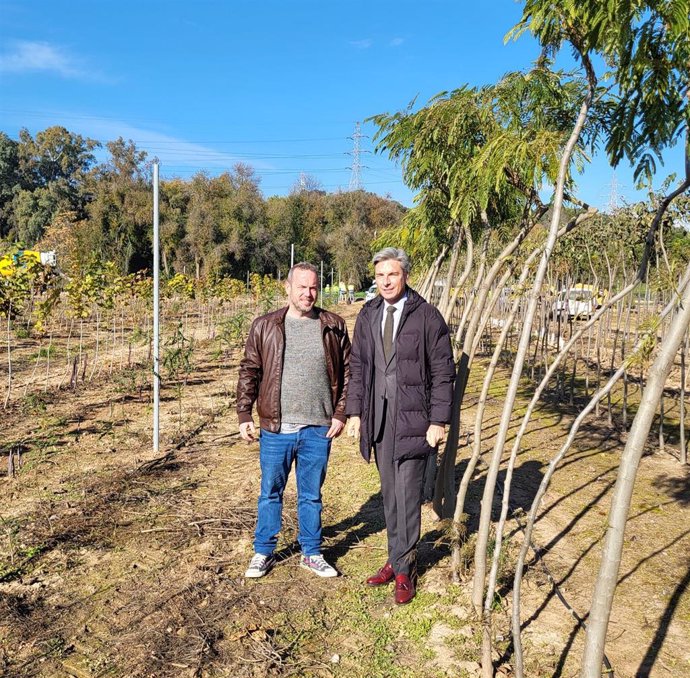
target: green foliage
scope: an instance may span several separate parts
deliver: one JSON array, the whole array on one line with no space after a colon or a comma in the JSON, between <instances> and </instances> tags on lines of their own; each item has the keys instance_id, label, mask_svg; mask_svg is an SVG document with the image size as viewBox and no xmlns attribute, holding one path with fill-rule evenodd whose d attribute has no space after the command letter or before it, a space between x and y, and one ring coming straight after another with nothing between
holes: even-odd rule
<instances>
[{"instance_id":1,"label":"green foliage","mask_svg":"<svg viewBox=\"0 0 690 678\"><path fill-rule=\"evenodd\" d=\"M8 253L16 262L12 267L12 273L8 276L0 276L0 317L14 317L22 313L33 298L48 282L49 273L41 263L31 258L22 256L22 248L16 246Z\"/></svg>"},{"instance_id":2,"label":"green foliage","mask_svg":"<svg viewBox=\"0 0 690 678\"><path fill-rule=\"evenodd\" d=\"M90 170L96 160L92 150L99 146L98 142L74 134L62 127L54 126L36 134L34 139L25 128L19 132L19 143L13 148L4 139L0 145L0 204L0 210L0 234L23 240L32 246L40 239L50 224L61 211L72 211L82 215L87 201L86 184Z\"/></svg>"},{"instance_id":3,"label":"green foliage","mask_svg":"<svg viewBox=\"0 0 690 678\"><path fill-rule=\"evenodd\" d=\"M650 363L652 354L658 343L658 331L661 324L661 318L658 316L651 316L640 324L640 331L641 337L635 351L628 356L625 361L626 370L632 367L642 367L646 366Z\"/></svg>"},{"instance_id":4,"label":"green foliage","mask_svg":"<svg viewBox=\"0 0 690 678\"><path fill-rule=\"evenodd\" d=\"M200 172L188 181L177 179L160 182L160 214L162 266L167 277L188 273L195 280L232 278L244 281L249 270L262 274L285 275L289 264L290 245L294 244L298 257L338 269L341 278L357 283L370 257L369 245L374 235L399 222L406 209L391 200L362 191L329 195L309 180L288 196L263 199L254 169L241 163L216 178ZM150 268L152 259L152 199L150 163L145 152L138 150L133 142L121 138L106 144L107 160L96 165L93 151L101 144L71 133L62 127L51 127L33 137L23 129L17 142L0 132L0 236L57 251L61 267L70 278L84 274L94 260L113 262L114 270L122 276ZM237 285L220 290L223 298L234 298L238 293ZM207 299L206 290L195 282L195 292ZM357 247L343 246L355 232Z\"/></svg>"},{"instance_id":5,"label":"green foliage","mask_svg":"<svg viewBox=\"0 0 690 678\"><path fill-rule=\"evenodd\" d=\"M167 281L167 291L172 295L177 295L183 298L193 299L195 291L194 286L194 281L188 276L182 273L178 273Z\"/></svg>"},{"instance_id":6,"label":"green foliage","mask_svg":"<svg viewBox=\"0 0 690 678\"><path fill-rule=\"evenodd\" d=\"M111 158L103 165L98 167L91 182L91 200L88 206L88 213L90 228L84 232L87 250L100 252L103 258L114 262L121 273L131 273L147 268L152 260L151 239L152 192L150 186L145 152L137 150L132 141L126 142L121 138L107 144Z\"/></svg>"},{"instance_id":7,"label":"green foliage","mask_svg":"<svg viewBox=\"0 0 690 678\"><path fill-rule=\"evenodd\" d=\"M23 548L18 551L13 559L9 561L0 561L0 583L7 582L17 578L27 571L31 564L45 551L47 547L43 545L37 545Z\"/></svg>"},{"instance_id":8,"label":"green foliage","mask_svg":"<svg viewBox=\"0 0 690 678\"><path fill-rule=\"evenodd\" d=\"M18 143L10 138L4 132L0 132L0 238L6 237L10 231L11 203L14 193L24 188L24 182L19 169Z\"/></svg>"},{"instance_id":9,"label":"green foliage","mask_svg":"<svg viewBox=\"0 0 690 678\"><path fill-rule=\"evenodd\" d=\"M258 274L254 273L250 275L250 289L255 301L264 314L272 310L278 305L282 304L285 298L284 284L266 275L262 276Z\"/></svg>"},{"instance_id":10,"label":"green foliage","mask_svg":"<svg viewBox=\"0 0 690 678\"><path fill-rule=\"evenodd\" d=\"M217 284L216 296L223 301L228 301L237 298L245 293L245 284L243 281L231 278L224 278Z\"/></svg>"},{"instance_id":11,"label":"green foliage","mask_svg":"<svg viewBox=\"0 0 690 678\"><path fill-rule=\"evenodd\" d=\"M60 201L50 187L39 187L32 190L20 189L14 197L12 206L13 210L14 234L17 239L29 243L35 243L41 238L53 216L60 209Z\"/></svg>"},{"instance_id":12,"label":"green foliage","mask_svg":"<svg viewBox=\"0 0 690 678\"><path fill-rule=\"evenodd\" d=\"M646 185L650 183L663 150L674 143L687 131L690 112L687 95L689 82L690 44L690 0L665 0L652 2L643 0L566 0L556 3L545 0L526 0L522 20L508 36L518 36L526 30L531 32L547 52L554 53L566 42L570 44L584 66L596 54L605 60L608 70L603 76L609 81L611 94L598 104L606 129L606 150L614 167L625 157L635 166L635 177Z\"/></svg>"},{"instance_id":13,"label":"green foliage","mask_svg":"<svg viewBox=\"0 0 690 678\"><path fill-rule=\"evenodd\" d=\"M221 322L217 338L223 351L227 354L234 348L243 345L248 331L251 320L251 315L248 310L240 310Z\"/></svg>"},{"instance_id":14,"label":"green foliage","mask_svg":"<svg viewBox=\"0 0 690 678\"><path fill-rule=\"evenodd\" d=\"M193 365L192 360L194 348L194 340L186 337L183 332L183 324L179 322L173 335L164 342L164 351L161 363L163 367L167 372L169 379L179 379L189 374L192 370Z\"/></svg>"},{"instance_id":15,"label":"green foliage","mask_svg":"<svg viewBox=\"0 0 690 678\"><path fill-rule=\"evenodd\" d=\"M664 197L662 193L650 192L648 200L616 209L612 213L599 215L588 229L576 229L559 239L552 260L552 271L562 279L581 280L598 279L605 287L609 282L609 276L636 269L639 265L645 246L645 239L654 219L660 202ZM687 226L690 222L690 199L686 196L679 196L670 205L655 236L654 248L657 256L652 256L650 263L650 283L654 289L672 290L680 272L690 260L690 233ZM668 271L661 251L665 248L669 264ZM663 265L664 271L657 270L657 261Z\"/></svg>"},{"instance_id":16,"label":"green foliage","mask_svg":"<svg viewBox=\"0 0 690 678\"><path fill-rule=\"evenodd\" d=\"M27 414L36 414L45 412L47 409L48 397L42 393L29 393L23 397L21 404L22 411Z\"/></svg>"},{"instance_id":17,"label":"green foliage","mask_svg":"<svg viewBox=\"0 0 690 678\"><path fill-rule=\"evenodd\" d=\"M453 231L449 227L453 221L477 225L484 213L486 223L508 224L536 218L544 211L538 194L544 187L555 183L564 144L571 131L586 89L586 83L580 75L551 70L549 60L541 59L531 71L509 73L495 85L476 88L464 86L449 93L440 93L421 110L378 115L372 119L380 127L375 136L378 150L401 162L405 179L410 187L418 190L417 206L407 214L401 227L380 236L376 244L402 242L413 255L428 262L436 256L441 245L450 243ZM582 168L588 156L588 147L597 136L597 123L592 121L575 149L571 170ZM566 185L573 185L570 174Z\"/></svg>"}]
</instances>

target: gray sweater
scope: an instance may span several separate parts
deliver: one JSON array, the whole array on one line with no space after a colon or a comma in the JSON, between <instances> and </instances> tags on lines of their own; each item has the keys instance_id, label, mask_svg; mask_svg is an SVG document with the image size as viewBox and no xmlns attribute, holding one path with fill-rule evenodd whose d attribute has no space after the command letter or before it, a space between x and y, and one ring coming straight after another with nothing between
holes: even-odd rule
<instances>
[{"instance_id":1,"label":"gray sweater","mask_svg":"<svg viewBox=\"0 0 690 678\"><path fill-rule=\"evenodd\" d=\"M288 425L323 425L330 426L333 413L330 384L326 364L320 320L307 318L297 319L286 315L285 320L285 349L281 388L281 422Z\"/></svg>"}]
</instances>

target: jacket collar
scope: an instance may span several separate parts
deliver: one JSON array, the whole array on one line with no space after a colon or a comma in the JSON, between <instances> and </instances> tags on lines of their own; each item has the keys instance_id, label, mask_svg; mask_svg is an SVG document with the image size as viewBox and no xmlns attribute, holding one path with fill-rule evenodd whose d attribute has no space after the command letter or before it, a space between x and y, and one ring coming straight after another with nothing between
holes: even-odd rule
<instances>
[{"instance_id":1,"label":"jacket collar","mask_svg":"<svg viewBox=\"0 0 690 678\"><path fill-rule=\"evenodd\" d=\"M413 289L406 285L407 300L403 308L403 315L406 315L419 305L425 302L425 299ZM383 298L378 294L370 303L371 303L372 310L380 310L384 302Z\"/></svg>"},{"instance_id":2,"label":"jacket collar","mask_svg":"<svg viewBox=\"0 0 690 678\"><path fill-rule=\"evenodd\" d=\"M315 319L319 319L322 327L327 327L333 329L337 327L335 320L331 313L319 307L314 306ZM285 320L289 307L286 306L274 312L271 319L275 325L285 325Z\"/></svg>"}]
</instances>

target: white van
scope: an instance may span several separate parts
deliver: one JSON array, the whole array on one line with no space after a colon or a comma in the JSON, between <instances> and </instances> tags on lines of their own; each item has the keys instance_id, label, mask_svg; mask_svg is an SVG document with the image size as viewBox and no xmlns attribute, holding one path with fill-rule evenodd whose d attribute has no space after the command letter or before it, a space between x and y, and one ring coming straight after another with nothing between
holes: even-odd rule
<instances>
[{"instance_id":1,"label":"white van","mask_svg":"<svg viewBox=\"0 0 690 678\"><path fill-rule=\"evenodd\" d=\"M581 318L588 319L594 312L597 308L599 304L594 287L590 285L577 284L572 287L561 289L554 304L554 314L572 318Z\"/></svg>"}]
</instances>

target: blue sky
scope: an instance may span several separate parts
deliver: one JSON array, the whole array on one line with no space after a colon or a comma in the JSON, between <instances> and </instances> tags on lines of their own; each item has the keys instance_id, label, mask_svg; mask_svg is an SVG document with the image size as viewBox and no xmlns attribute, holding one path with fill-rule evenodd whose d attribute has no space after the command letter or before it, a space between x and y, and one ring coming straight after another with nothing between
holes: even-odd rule
<instances>
[{"instance_id":1,"label":"blue sky","mask_svg":"<svg viewBox=\"0 0 690 678\"><path fill-rule=\"evenodd\" d=\"M419 105L445 89L496 82L507 71L530 67L538 49L528 36L504 45L503 37L519 18L522 5L511 0L495 0L491 4L461 0L393 1L323 0L212 1L144 0L0 0L0 129L15 139L23 126L33 134L52 125L62 125L73 132L106 142L122 136L161 161L161 176L187 178L202 170L214 175L242 161L255 167L264 195L287 194L303 173L316 179L327 190L349 189L355 124L374 114L399 110L416 97ZM404 186L398 166L372 151L373 126L361 123L361 187L412 205L413 194ZM598 157L581 179L579 197L604 209L609 202L613 174L605 160ZM635 199L630 171L620 167L615 173L618 198ZM680 153L670 154L664 173L682 169Z\"/></svg>"}]
</instances>

